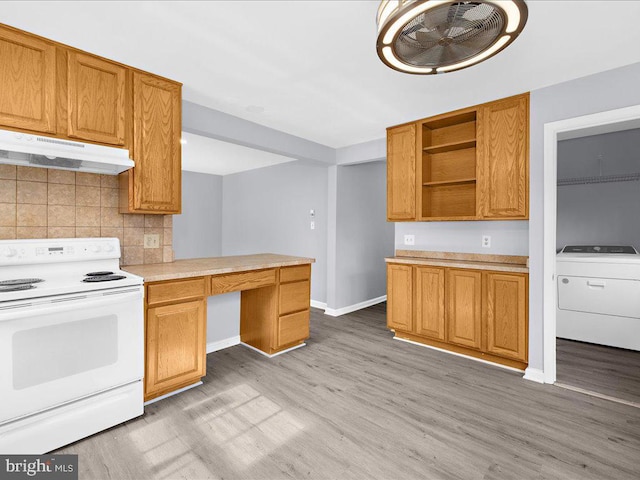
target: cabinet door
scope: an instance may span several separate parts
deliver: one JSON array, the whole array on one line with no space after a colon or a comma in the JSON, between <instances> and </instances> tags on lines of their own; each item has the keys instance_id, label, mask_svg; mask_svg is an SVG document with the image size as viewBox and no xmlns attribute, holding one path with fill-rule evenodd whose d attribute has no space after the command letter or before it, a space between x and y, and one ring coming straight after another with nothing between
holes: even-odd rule
<instances>
[{"instance_id":1,"label":"cabinet door","mask_svg":"<svg viewBox=\"0 0 640 480\"><path fill-rule=\"evenodd\" d=\"M126 68L96 57L74 52L68 52L68 133L69 137L115 145L125 145L125 90Z\"/></svg>"},{"instance_id":2,"label":"cabinet door","mask_svg":"<svg viewBox=\"0 0 640 480\"><path fill-rule=\"evenodd\" d=\"M159 213L181 213L181 94L179 85L154 76L134 72L134 135L133 156L135 166L131 174L133 183L130 187L129 210L136 212Z\"/></svg>"},{"instance_id":3,"label":"cabinet door","mask_svg":"<svg viewBox=\"0 0 640 480\"><path fill-rule=\"evenodd\" d=\"M145 400L161 395L195 382L205 375L206 369L206 299L152 308L147 309L146 336L145 389Z\"/></svg>"},{"instance_id":4,"label":"cabinet door","mask_svg":"<svg viewBox=\"0 0 640 480\"><path fill-rule=\"evenodd\" d=\"M485 218L528 218L529 137L529 95L525 94L490 103L481 108L478 133L479 151L479 196L480 215Z\"/></svg>"},{"instance_id":5,"label":"cabinet door","mask_svg":"<svg viewBox=\"0 0 640 480\"><path fill-rule=\"evenodd\" d=\"M498 355L527 362L527 274L486 273L486 302L487 352Z\"/></svg>"},{"instance_id":6,"label":"cabinet door","mask_svg":"<svg viewBox=\"0 0 640 480\"><path fill-rule=\"evenodd\" d=\"M444 268L418 266L416 269L416 281L415 285L416 295L416 333L425 336L440 340L445 340L445 272Z\"/></svg>"},{"instance_id":7,"label":"cabinet door","mask_svg":"<svg viewBox=\"0 0 640 480\"><path fill-rule=\"evenodd\" d=\"M413 311L412 266L408 265L392 264L388 264L387 269L387 327L391 329L400 330L408 332L412 332L412 323Z\"/></svg>"},{"instance_id":8,"label":"cabinet door","mask_svg":"<svg viewBox=\"0 0 640 480\"><path fill-rule=\"evenodd\" d=\"M55 108L56 82L55 77L56 51L54 45L27 34L14 31L0 25L0 125L8 127L52 134L55 130Z\"/></svg>"},{"instance_id":9,"label":"cabinet door","mask_svg":"<svg viewBox=\"0 0 640 480\"><path fill-rule=\"evenodd\" d=\"M448 341L463 346L477 349L481 349L481 304L481 273L477 271L449 269L447 273L447 293L448 303L447 307Z\"/></svg>"},{"instance_id":10,"label":"cabinet door","mask_svg":"<svg viewBox=\"0 0 640 480\"><path fill-rule=\"evenodd\" d=\"M388 129L387 134L387 217L389 221L404 220L416 220L416 215L416 179L415 175L416 167L416 125L408 125Z\"/></svg>"}]
</instances>

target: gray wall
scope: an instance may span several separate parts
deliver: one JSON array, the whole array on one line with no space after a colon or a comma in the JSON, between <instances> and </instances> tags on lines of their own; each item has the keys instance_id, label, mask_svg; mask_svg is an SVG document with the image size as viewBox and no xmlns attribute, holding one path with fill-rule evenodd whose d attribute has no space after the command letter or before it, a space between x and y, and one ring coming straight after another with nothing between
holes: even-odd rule
<instances>
[{"instance_id":1,"label":"gray wall","mask_svg":"<svg viewBox=\"0 0 640 480\"><path fill-rule=\"evenodd\" d=\"M529 331L530 335L529 364L531 368L542 369L543 365L543 256L544 224L543 199L544 189L544 123L640 104L640 63L631 65L545 88L531 92L530 137L530 212L529 235L530 277L530 299Z\"/></svg>"},{"instance_id":2,"label":"gray wall","mask_svg":"<svg viewBox=\"0 0 640 480\"><path fill-rule=\"evenodd\" d=\"M640 181L627 181L623 182L558 186L557 195L557 232L556 245L558 250L568 244L628 244L640 247L640 224L637 220L640 209ZM632 173L640 173L640 129L629 130L562 141L558 143L558 179L589 177L601 175L620 175Z\"/></svg>"},{"instance_id":3,"label":"gray wall","mask_svg":"<svg viewBox=\"0 0 640 480\"><path fill-rule=\"evenodd\" d=\"M461 221L459 222L406 222L396 223L395 232L395 249L457 252L489 254L518 255L528 256L528 221ZM415 234L415 246L404 245L404 234ZM491 248L482 248L481 242L483 234L491 236Z\"/></svg>"},{"instance_id":4,"label":"gray wall","mask_svg":"<svg viewBox=\"0 0 640 480\"><path fill-rule=\"evenodd\" d=\"M342 308L382 296L386 294L386 269L384 258L393 254L394 225L386 222L386 162L372 162L357 165L337 167L335 266L334 281L328 282L328 289L336 289L327 307L334 309Z\"/></svg>"},{"instance_id":5,"label":"gray wall","mask_svg":"<svg viewBox=\"0 0 640 480\"><path fill-rule=\"evenodd\" d=\"M222 176L182 171L182 214L173 216L173 246L176 259L220 256L222 251L222 237L221 233L222 213Z\"/></svg>"},{"instance_id":6,"label":"gray wall","mask_svg":"<svg viewBox=\"0 0 640 480\"><path fill-rule=\"evenodd\" d=\"M327 207L328 199L327 166L292 162L225 176L223 182L222 255L248 254L264 252L313 257L317 261L312 266L311 299L320 302L326 302L327 236ZM310 208L315 210L315 230L310 229Z\"/></svg>"},{"instance_id":7,"label":"gray wall","mask_svg":"<svg viewBox=\"0 0 640 480\"><path fill-rule=\"evenodd\" d=\"M176 259L218 256L222 255L222 203L223 177L215 175L182 171L182 214L173 216L173 246ZM228 339L239 335L239 294L233 293L208 298L207 317L207 343Z\"/></svg>"}]
</instances>

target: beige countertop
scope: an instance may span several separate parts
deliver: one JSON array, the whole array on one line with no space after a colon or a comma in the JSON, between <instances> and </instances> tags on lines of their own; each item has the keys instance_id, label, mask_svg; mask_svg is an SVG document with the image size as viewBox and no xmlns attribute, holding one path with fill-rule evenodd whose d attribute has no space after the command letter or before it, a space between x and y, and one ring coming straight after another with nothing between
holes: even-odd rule
<instances>
[{"instance_id":1,"label":"beige countertop","mask_svg":"<svg viewBox=\"0 0 640 480\"><path fill-rule=\"evenodd\" d=\"M150 282L229 273L314 263L316 259L301 257L264 253L260 254L176 260L170 263L135 265L122 266L124 271L143 277L146 282Z\"/></svg>"},{"instance_id":2,"label":"beige countertop","mask_svg":"<svg viewBox=\"0 0 640 480\"><path fill-rule=\"evenodd\" d=\"M388 263L415 264L419 265L440 266L454 268L463 268L522 273L528 273L528 257L524 256L515 256L484 254L473 254L449 252L435 252L412 250L396 250L396 256L384 259Z\"/></svg>"}]
</instances>

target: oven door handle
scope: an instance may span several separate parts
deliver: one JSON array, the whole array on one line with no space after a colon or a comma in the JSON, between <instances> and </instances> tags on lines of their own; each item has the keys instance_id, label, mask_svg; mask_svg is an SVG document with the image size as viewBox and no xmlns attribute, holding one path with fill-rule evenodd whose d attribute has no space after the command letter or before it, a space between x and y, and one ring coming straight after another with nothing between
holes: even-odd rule
<instances>
[{"instance_id":1,"label":"oven door handle","mask_svg":"<svg viewBox=\"0 0 640 480\"><path fill-rule=\"evenodd\" d=\"M140 287L133 290L127 290L120 292L107 292L100 294L85 294L71 295L67 297L56 298L46 301L34 301L30 303L25 303L12 307L0 309L0 322L4 322L11 321L33 316L35 314L41 315L46 314L52 314L84 308L95 308L107 305L111 305L143 299L143 291ZM140 307L144 306L141 301Z\"/></svg>"}]
</instances>

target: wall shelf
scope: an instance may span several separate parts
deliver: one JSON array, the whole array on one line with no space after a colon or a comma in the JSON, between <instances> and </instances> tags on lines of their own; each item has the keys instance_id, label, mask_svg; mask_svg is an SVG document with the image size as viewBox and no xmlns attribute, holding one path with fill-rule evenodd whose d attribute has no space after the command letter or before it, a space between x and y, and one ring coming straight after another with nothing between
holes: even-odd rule
<instances>
[{"instance_id":1,"label":"wall shelf","mask_svg":"<svg viewBox=\"0 0 640 480\"><path fill-rule=\"evenodd\" d=\"M476 179L477 173L476 130L477 112L474 108L466 111L443 115L433 119L427 119L421 123L419 139L421 140L420 148L422 152L420 175L420 201L418 216L423 220L469 218L476 217Z\"/></svg>"},{"instance_id":2,"label":"wall shelf","mask_svg":"<svg viewBox=\"0 0 640 480\"><path fill-rule=\"evenodd\" d=\"M476 139L469 140L464 140L460 141L452 142L424 147L423 150L426 153L433 153L431 154L448 152L465 149L472 148L476 147Z\"/></svg>"},{"instance_id":3,"label":"wall shelf","mask_svg":"<svg viewBox=\"0 0 640 480\"><path fill-rule=\"evenodd\" d=\"M427 182L423 183L423 186L431 186L450 185L471 184L476 182L476 178L465 178L461 179L455 179L451 180L437 181Z\"/></svg>"}]
</instances>

